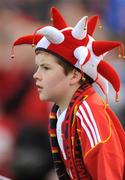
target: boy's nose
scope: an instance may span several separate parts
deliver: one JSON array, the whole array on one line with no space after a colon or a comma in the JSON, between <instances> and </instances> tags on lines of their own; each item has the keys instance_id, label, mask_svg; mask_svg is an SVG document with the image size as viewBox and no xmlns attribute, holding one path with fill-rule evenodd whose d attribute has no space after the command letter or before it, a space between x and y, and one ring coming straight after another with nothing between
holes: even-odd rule
<instances>
[{"instance_id":1,"label":"boy's nose","mask_svg":"<svg viewBox=\"0 0 125 180\"><path fill-rule=\"evenodd\" d=\"M37 79L41 80L42 79L42 75L39 68L38 68L34 74L33 73L33 77L35 80L39 80Z\"/></svg>"},{"instance_id":2,"label":"boy's nose","mask_svg":"<svg viewBox=\"0 0 125 180\"><path fill-rule=\"evenodd\" d=\"M38 72L36 71L33 75L33 77L35 80L38 79Z\"/></svg>"}]
</instances>

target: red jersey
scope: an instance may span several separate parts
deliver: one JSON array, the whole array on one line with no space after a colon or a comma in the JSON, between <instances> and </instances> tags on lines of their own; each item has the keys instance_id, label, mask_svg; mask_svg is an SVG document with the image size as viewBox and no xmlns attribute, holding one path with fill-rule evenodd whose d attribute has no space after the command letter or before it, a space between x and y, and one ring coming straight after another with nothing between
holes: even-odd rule
<instances>
[{"instance_id":1,"label":"red jersey","mask_svg":"<svg viewBox=\"0 0 125 180\"><path fill-rule=\"evenodd\" d=\"M125 178L124 173L125 164L124 160L125 150L125 134L123 129L121 126L119 121L108 105L105 104L100 97L94 90L91 86L84 91L84 98L82 102L77 106L76 110L74 110L75 116L71 128L70 138L71 140L71 151L68 151L65 137L66 129L66 124L65 117L62 123L62 134L63 148L60 146L60 150L64 149L65 150L61 153L64 164L70 179L74 179L91 180L89 179L98 180L122 180ZM75 170L77 175L74 175L73 168L71 167L70 154L72 151L73 162L75 166ZM80 145L81 157L77 157L77 152L78 142ZM65 153L65 158L64 156Z\"/></svg>"}]
</instances>

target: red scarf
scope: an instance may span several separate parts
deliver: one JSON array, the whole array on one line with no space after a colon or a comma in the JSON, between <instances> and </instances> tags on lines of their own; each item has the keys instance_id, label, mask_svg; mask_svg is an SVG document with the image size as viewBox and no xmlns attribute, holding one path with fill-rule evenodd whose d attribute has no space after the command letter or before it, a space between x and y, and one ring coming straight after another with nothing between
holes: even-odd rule
<instances>
[{"instance_id":1,"label":"red scarf","mask_svg":"<svg viewBox=\"0 0 125 180\"><path fill-rule=\"evenodd\" d=\"M63 127L64 141L65 142L64 147L65 148L67 153L66 154L70 168L72 171L73 177L75 177L75 179L80 179L77 177L84 177L84 174L86 177L87 172L84 165L82 158L80 145L79 140L77 137L76 130L75 128L71 131L74 121L74 113L75 107L80 105L83 100L84 96L84 90L90 87L89 83L84 85L82 85L75 93L72 98L68 107L67 112L65 118L65 126ZM57 119L56 114L59 107L55 104L52 109L51 113L50 114L50 122L49 127L50 143L52 152L54 163L58 177L61 180L69 180L70 178L68 175L62 159L59 146L57 141L56 130ZM77 165L77 170L76 168Z\"/></svg>"}]
</instances>

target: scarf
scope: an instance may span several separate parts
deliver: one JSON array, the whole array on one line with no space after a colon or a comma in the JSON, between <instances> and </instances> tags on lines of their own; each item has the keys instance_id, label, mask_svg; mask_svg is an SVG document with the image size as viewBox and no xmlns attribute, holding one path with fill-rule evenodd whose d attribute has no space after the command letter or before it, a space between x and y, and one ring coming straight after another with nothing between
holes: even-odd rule
<instances>
[{"instance_id":1,"label":"scarf","mask_svg":"<svg viewBox=\"0 0 125 180\"><path fill-rule=\"evenodd\" d=\"M77 145L75 145L75 128L74 131L71 135L71 129L74 123L75 119L75 113L77 109L77 108L82 102L85 96L84 92L84 90L91 86L89 84L85 84L81 86L78 89L74 94L70 102L66 113L65 120L64 135L65 143L64 148L66 148L68 153L67 154L68 159L70 159L70 167L72 168L73 176L74 178L75 176L77 180L79 176L77 175L80 174L80 172L77 172L75 162L73 162L77 159L74 159L74 154L76 150L77 152L77 156L78 164L83 160L79 161L82 157L81 154L81 150L79 140L77 141ZM59 107L55 103L50 113L49 128L50 144L53 158L54 164L58 178L60 179L58 180L68 180L70 179L69 175L68 175L62 159L61 156L60 150L57 139L56 133L56 129L57 119L56 114ZM85 169L84 169L80 168L79 167L79 171L81 169L81 172L82 173L85 173Z\"/></svg>"}]
</instances>

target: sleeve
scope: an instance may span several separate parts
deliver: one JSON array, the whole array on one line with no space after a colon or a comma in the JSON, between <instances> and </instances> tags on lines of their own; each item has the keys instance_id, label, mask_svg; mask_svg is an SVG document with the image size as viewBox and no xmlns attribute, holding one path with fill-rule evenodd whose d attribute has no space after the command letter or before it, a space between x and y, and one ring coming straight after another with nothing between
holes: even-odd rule
<instances>
[{"instance_id":1,"label":"sleeve","mask_svg":"<svg viewBox=\"0 0 125 180\"><path fill-rule=\"evenodd\" d=\"M124 169L124 158L123 153L118 135L116 131L110 118L104 108L104 104L103 106L95 104L94 105L94 106L90 103L86 101L82 101L84 102L80 105L78 110L76 114L77 122L77 130L81 145L83 160L87 170L93 180L123 180L125 177L123 177Z\"/></svg>"}]
</instances>

